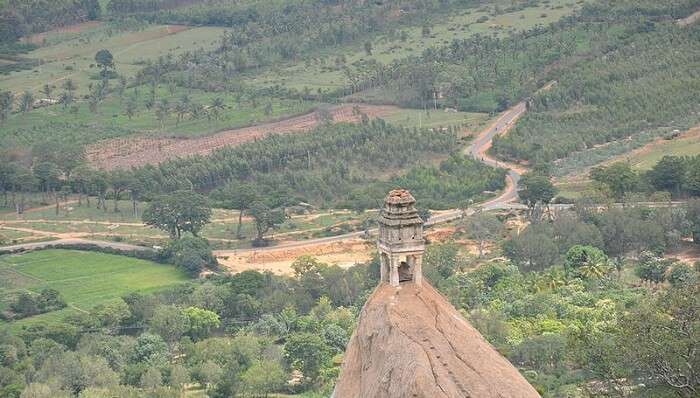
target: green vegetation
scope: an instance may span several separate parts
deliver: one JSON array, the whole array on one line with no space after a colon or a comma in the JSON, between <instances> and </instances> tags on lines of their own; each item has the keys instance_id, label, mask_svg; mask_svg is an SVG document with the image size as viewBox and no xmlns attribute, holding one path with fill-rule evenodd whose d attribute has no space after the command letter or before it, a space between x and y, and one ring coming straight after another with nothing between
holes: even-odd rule
<instances>
[{"instance_id":1,"label":"green vegetation","mask_svg":"<svg viewBox=\"0 0 700 398\"><path fill-rule=\"evenodd\" d=\"M624 156L625 160L635 169L640 171L649 170L665 156L691 156L700 154L700 138L696 135L683 137L659 141L650 146L648 150L646 148L637 153L633 153L628 156Z\"/></svg>"},{"instance_id":2,"label":"green vegetation","mask_svg":"<svg viewBox=\"0 0 700 398\"><path fill-rule=\"evenodd\" d=\"M39 293L45 288L55 289L70 307L60 313L64 315L73 314L77 312L90 311L96 306L109 303L123 295L134 292L152 292L185 281L186 276L171 266L159 264L148 261L113 255L87 252L62 250L48 250L20 255L0 257L1 272L7 277L2 287L3 303L22 292ZM12 322L12 328L18 331L21 326L34 325L58 321L50 314L32 316L25 321Z\"/></svg>"},{"instance_id":3,"label":"green vegetation","mask_svg":"<svg viewBox=\"0 0 700 398\"><path fill-rule=\"evenodd\" d=\"M529 160L533 162L549 162L575 155L576 163L566 165L564 172L590 165L645 143L674 129L684 130L700 121L697 115L698 93L698 80L695 75L698 61L700 31L698 24L682 27L666 19L664 15L683 16L697 8L696 2L684 1L665 2L663 6L650 2L624 1L613 4L587 7L577 17L545 32L540 36L553 38L559 35L562 43L569 43L569 50L561 55L558 62L565 64L578 58L580 59L566 68L558 68L547 76L559 81L555 87L534 97L528 111L511 134L494 142L494 151L505 157ZM614 24L607 20L613 11L616 15ZM604 34L604 40L592 40Z\"/></svg>"},{"instance_id":4,"label":"green vegetation","mask_svg":"<svg viewBox=\"0 0 700 398\"><path fill-rule=\"evenodd\" d=\"M605 166L594 167L591 171L590 176L600 190L609 198L620 201L631 195L638 193L643 193L659 195L665 193L670 197L683 198L690 196L700 196L700 155L692 157L665 156L649 170L641 172L634 171L628 163L620 162Z\"/></svg>"}]
</instances>

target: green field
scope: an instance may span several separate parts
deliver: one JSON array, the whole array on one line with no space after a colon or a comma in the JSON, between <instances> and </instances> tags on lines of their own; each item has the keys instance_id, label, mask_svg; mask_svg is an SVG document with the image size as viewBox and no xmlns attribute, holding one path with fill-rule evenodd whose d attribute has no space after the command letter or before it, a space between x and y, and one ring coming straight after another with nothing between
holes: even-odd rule
<instances>
[{"instance_id":1,"label":"green field","mask_svg":"<svg viewBox=\"0 0 700 398\"><path fill-rule=\"evenodd\" d=\"M419 55L427 48L445 45L455 39L464 39L476 34L483 34L505 36L511 32L525 30L541 24L545 25L558 20L563 16L571 14L576 5L573 0L551 0L525 9L509 13L496 13L493 7L485 6L478 9L462 11L442 19L434 18L426 22L430 29L430 35L423 36L422 26L417 25L404 27L397 31L390 32L372 40L372 54L368 55L363 47L363 43L334 48L320 53L312 59L308 58L304 61L280 66L250 77L249 83L261 86L270 86L279 85L300 90L307 88L312 90L321 89L335 89L347 86L348 81L341 67L335 67L335 59L340 56L345 56L345 65L359 64L375 61L384 64L407 57ZM504 8L510 5L512 1L498 1L499 7ZM483 17L489 18L483 22Z\"/></svg>"},{"instance_id":2,"label":"green field","mask_svg":"<svg viewBox=\"0 0 700 398\"><path fill-rule=\"evenodd\" d=\"M660 160L665 156L691 156L700 155L700 134L694 134L687 137L683 137L671 140L666 140L658 141L630 154L624 158L629 161L633 168L639 170L649 170Z\"/></svg>"},{"instance_id":3,"label":"green field","mask_svg":"<svg viewBox=\"0 0 700 398\"><path fill-rule=\"evenodd\" d=\"M489 119L489 115L485 113L451 112L445 112L444 110L430 111L426 111L414 109L401 109L400 111L381 118L390 123L406 127L430 128L453 127L466 128L471 131L477 130L484 126Z\"/></svg>"},{"instance_id":4,"label":"green field","mask_svg":"<svg viewBox=\"0 0 700 398\"><path fill-rule=\"evenodd\" d=\"M0 257L0 295L5 298L19 291L37 292L44 288L49 287L59 291L68 304L67 308L58 312L43 314L13 322L13 327L30 324L49 322L59 319L63 316L75 311L89 311L97 305L113 300L131 292L152 292L188 280L187 276L172 266L122 256L90 252L67 250L47 250L17 255L8 255Z\"/></svg>"}]
</instances>

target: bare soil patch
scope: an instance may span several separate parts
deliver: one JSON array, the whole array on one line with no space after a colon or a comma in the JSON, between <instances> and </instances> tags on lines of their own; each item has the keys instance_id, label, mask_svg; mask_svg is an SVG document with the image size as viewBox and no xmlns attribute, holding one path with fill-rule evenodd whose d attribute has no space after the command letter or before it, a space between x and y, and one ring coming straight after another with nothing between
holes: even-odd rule
<instances>
[{"instance_id":1,"label":"bare soil patch","mask_svg":"<svg viewBox=\"0 0 700 398\"><path fill-rule=\"evenodd\" d=\"M130 137L110 140L90 146L87 151L88 158L93 165L99 168L109 170L119 168L127 168L141 166L148 164L157 164L169 159L199 155L205 155L215 150L228 146L233 146L261 138L269 134L284 134L306 132L319 124L318 111L278 121L254 126L223 131L210 136L193 138L166 138ZM346 104L331 108L330 112L334 122L358 122L362 116L353 112L354 104ZM357 105L362 113L371 118L382 117L398 111L399 108L392 106Z\"/></svg>"},{"instance_id":2,"label":"bare soil patch","mask_svg":"<svg viewBox=\"0 0 700 398\"><path fill-rule=\"evenodd\" d=\"M689 242L683 242L680 248L679 248L666 254L668 257L672 257L677 259L692 266L697 262L700 262L700 246L696 244Z\"/></svg>"},{"instance_id":3,"label":"bare soil patch","mask_svg":"<svg viewBox=\"0 0 700 398\"><path fill-rule=\"evenodd\" d=\"M37 33L26 37L21 40L25 42L39 45L43 44L45 38L49 36L54 34L69 33L76 33L99 26L103 23L102 22L96 21L88 21L79 23L62 27L52 30L45 32Z\"/></svg>"},{"instance_id":4,"label":"bare soil patch","mask_svg":"<svg viewBox=\"0 0 700 398\"><path fill-rule=\"evenodd\" d=\"M685 18L678 20L677 23L680 26L686 26L694 23L699 20L700 20L700 9L692 14Z\"/></svg>"},{"instance_id":5,"label":"bare soil patch","mask_svg":"<svg viewBox=\"0 0 700 398\"><path fill-rule=\"evenodd\" d=\"M356 239L317 245L283 249L235 253L237 252L232 251L218 257L219 263L230 272L235 273L247 270L268 271L281 275L288 275L292 274L291 264L299 257L303 255L310 255L322 262L346 268L370 260L373 246L360 239Z\"/></svg>"}]
</instances>

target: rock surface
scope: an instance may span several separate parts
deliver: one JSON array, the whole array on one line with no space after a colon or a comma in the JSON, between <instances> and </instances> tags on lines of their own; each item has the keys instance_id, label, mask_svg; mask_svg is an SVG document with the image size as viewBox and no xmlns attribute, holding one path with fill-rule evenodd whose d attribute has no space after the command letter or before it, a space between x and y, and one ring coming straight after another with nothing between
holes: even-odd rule
<instances>
[{"instance_id":1,"label":"rock surface","mask_svg":"<svg viewBox=\"0 0 700 398\"><path fill-rule=\"evenodd\" d=\"M333 398L396 398L423 397L427 398L456 397L487 398L535 398L540 396L521 375L518 370L496 351L434 288L424 281L421 288L412 283L403 283L397 288L384 283L378 286L362 309L358 325L348 345L339 379L334 392Z\"/></svg>"}]
</instances>

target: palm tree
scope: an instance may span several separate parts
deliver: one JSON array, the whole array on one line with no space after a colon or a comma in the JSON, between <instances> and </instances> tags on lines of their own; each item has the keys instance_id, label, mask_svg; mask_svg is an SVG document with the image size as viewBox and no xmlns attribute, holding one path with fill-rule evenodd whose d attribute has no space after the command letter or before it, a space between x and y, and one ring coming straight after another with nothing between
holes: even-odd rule
<instances>
[{"instance_id":1,"label":"palm tree","mask_svg":"<svg viewBox=\"0 0 700 398\"><path fill-rule=\"evenodd\" d=\"M587 279L600 279L607 274L610 269L607 262L601 261L588 261L579 268L580 275Z\"/></svg>"},{"instance_id":2,"label":"palm tree","mask_svg":"<svg viewBox=\"0 0 700 398\"><path fill-rule=\"evenodd\" d=\"M189 110L191 119L195 120L200 118L204 112L204 107L200 104L196 103L192 103Z\"/></svg>"},{"instance_id":3,"label":"palm tree","mask_svg":"<svg viewBox=\"0 0 700 398\"><path fill-rule=\"evenodd\" d=\"M212 100L210 107L210 109L216 120L218 120L220 112L225 108L224 102L222 98L218 97L217 97Z\"/></svg>"}]
</instances>

